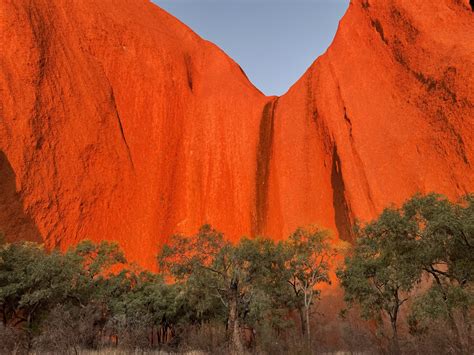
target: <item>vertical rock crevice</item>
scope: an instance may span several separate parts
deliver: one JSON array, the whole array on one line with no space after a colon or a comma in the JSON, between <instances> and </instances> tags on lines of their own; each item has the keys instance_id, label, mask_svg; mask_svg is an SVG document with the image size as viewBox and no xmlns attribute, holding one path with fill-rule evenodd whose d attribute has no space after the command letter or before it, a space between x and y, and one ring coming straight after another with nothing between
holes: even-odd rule
<instances>
[{"instance_id":1,"label":"vertical rock crevice","mask_svg":"<svg viewBox=\"0 0 474 355\"><path fill-rule=\"evenodd\" d=\"M351 149L356 168L357 168L361 184L364 189L364 194L366 198L367 204L373 214L376 210L371 188L367 175L364 164L358 151L356 147L356 143L354 137L354 132L353 121L350 116L343 95L339 80L335 73L333 66L331 62L330 67L336 90L343 114L343 118L346 126ZM333 162L334 160L334 151L333 153ZM336 142L333 144L337 144ZM339 159L339 155L337 158Z\"/></svg>"},{"instance_id":2,"label":"vertical rock crevice","mask_svg":"<svg viewBox=\"0 0 474 355\"><path fill-rule=\"evenodd\" d=\"M189 89L192 93L194 90L193 74L192 65L192 60L190 55L185 55L184 59L186 72L186 78Z\"/></svg>"},{"instance_id":3,"label":"vertical rock crevice","mask_svg":"<svg viewBox=\"0 0 474 355\"><path fill-rule=\"evenodd\" d=\"M371 22L371 24L379 35L382 41L387 45L388 45L388 41L385 35L383 27L381 23L378 19L372 19Z\"/></svg>"},{"instance_id":4,"label":"vertical rock crevice","mask_svg":"<svg viewBox=\"0 0 474 355\"><path fill-rule=\"evenodd\" d=\"M275 112L278 102L278 97L266 103L264 107L259 129L259 139L256 160L257 158L255 197L255 210L252 217L252 235L259 235L264 231L268 208L268 192L270 172L270 166L273 147L274 131L274 120Z\"/></svg>"},{"instance_id":5,"label":"vertical rock crevice","mask_svg":"<svg viewBox=\"0 0 474 355\"><path fill-rule=\"evenodd\" d=\"M130 148L126 138L122 122L119 111L117 105L114 93L112 88L110 85L111 102L115 112L114 112L116 116L118 125L119 127L121 137L125 147L126 148L127 156L133 170L135 169L134 163L132 157Z\"/></svg>"},{"instance_id":6,"label":"vertical rock crevice","mask_svg":"<svg viewBox=\"0 0 474 355\"><path fill-rule=\"evenodd\" d=\"M346 199L345 192L345 186L342 174L341 163L336 146L334 146L332 156L331 184L333 193L333 205L334 209L336 226L339 236L342 240L349 241L353 241L352 225L351 212Z\"/></svg>"}]
</instances>

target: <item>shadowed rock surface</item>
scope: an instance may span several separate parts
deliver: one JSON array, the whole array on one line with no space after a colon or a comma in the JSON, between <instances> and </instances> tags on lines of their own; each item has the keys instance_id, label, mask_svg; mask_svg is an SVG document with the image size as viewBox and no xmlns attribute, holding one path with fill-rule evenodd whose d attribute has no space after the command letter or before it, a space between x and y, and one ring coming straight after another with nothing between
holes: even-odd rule
<instances>
[{"instance_id":1,"label":"shadowed rock surface","mask_svg":"<svg viewBox=\"0 0 474 355\"><path fill-rule=\"evenodd\" d=\"M33 239L41 235L47 246L64 248L84 238L118 240L130 259L152 269L157 248L174 232L190 233L207 221L234 239L242 235L263 234L282 238L298 226L313 223L336 230L343 239L351 239L349 225L357 218L369 220L390 203L398 204L416 192L438 191L454 199L474 189L474 16L468 0L415 1L395 0L353 0L342 21L333 44L286 94L279 98L263 96L248 80L240 67L216 46L204 40L160 8L144 0L7 0L0 3L0 134L1 167L0 228L11 238Z\"/></svg>"}]
</instances>

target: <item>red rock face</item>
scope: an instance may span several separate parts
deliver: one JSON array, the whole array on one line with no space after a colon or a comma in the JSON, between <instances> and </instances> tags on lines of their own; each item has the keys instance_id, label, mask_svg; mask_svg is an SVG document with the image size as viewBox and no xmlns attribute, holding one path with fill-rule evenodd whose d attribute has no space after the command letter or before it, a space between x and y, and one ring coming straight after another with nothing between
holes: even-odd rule
<instances>
[{"instance_id":1,"label":"red rock face","mask_svg":"<svg viewBox=\"0 0 474 355\"><path fill-rule=\"evenodd\" d=\"M299 224L318 220L339 231L340 236L348 238L348 227L356 217L365 220L373 218L385 207L393 203L398 204L415 193L437 191L453 198L474 190L474 29L474 16L467 1L444 0L434 2L393 0L352 1L339 27L335 40L326 53L315 62L303 77L279 100L275 123L275 141L269 189L271 198L268 227L272 234L287 233Z\"/></svg>"},{"instance_id":2,"label":"red rock face","mask_svg":"<svg viewBox=\"0 0 474 355\"><path fill-rule=\"evenodd\" d=\"M48 247L66 247L83 239L120 241L130 259L152 269L156 250L174 232L191 233L202 223L211 223L234 240L242 235L266 234L281 239L298 226L313 223L335 230L340 237L350 239L349 227L355 218L371 219L389 203L399 203L416 192L438 191L454 198L474 189L474 21L468 0L419 1L352 1L331 47L283 97L266 97L251 85L237 64L216 47L146 0L32 0L7 0L0 3L0 227L10 239L44 240Z\"/></svg>"}]
</instances>

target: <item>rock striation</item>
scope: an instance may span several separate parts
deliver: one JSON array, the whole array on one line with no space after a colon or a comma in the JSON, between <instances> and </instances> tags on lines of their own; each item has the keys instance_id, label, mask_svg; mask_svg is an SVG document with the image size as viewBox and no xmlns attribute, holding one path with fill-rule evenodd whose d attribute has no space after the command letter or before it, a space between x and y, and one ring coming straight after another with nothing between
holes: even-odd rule
<instances>
[{"instance_id":1,"label":"rock striation","mask_svg":"<svg viewBox=\"0 0 474 355\"><path fill-rule=\"evenodd\" d=\"M146 0L5 0L0 3L0 226L9 239L43 240L47 246L65 248L83 239L119 241L131 260L153 269L157 248L174 232L190 233L206 222L224 231L229 238L261 234L282 238L298 226L316 223L333 230L342 238L351 240L350 226L356 218L369 220L391 203L398 204L416 192L438 191L454 199L474 189L474 15L468 0L442 0L430 3L423 0L353 0L328 51L316 60L300 80L282 97L266 97L251 84L239 66L216 46L204 40L172 16Z\"/></svg>"}]
</instances>

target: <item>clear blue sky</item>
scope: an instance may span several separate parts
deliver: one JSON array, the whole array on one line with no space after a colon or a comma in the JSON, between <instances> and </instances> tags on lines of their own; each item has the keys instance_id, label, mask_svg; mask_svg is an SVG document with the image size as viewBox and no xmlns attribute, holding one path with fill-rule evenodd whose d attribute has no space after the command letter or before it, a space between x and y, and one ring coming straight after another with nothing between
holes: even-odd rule
<instances>
[{"instance_id":1,"label":"clear blue sky","mask_svg":"<svg viewBox=\"0 0 474 355\"><path fill-rule=\"evenodd\" d=\"M157 4L189 26L202 37L218 45L242 67L255 86L268 95L280 95L286 92L302 75L315 59L325 51L333 39L340 19L348 7L349 0L152 0Z\"/></svg>"}]
</instances>

